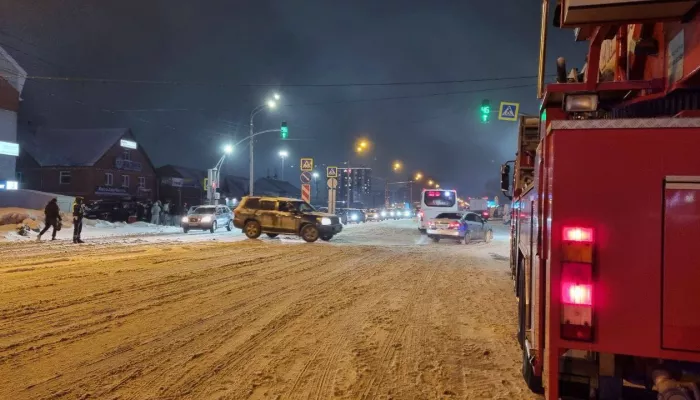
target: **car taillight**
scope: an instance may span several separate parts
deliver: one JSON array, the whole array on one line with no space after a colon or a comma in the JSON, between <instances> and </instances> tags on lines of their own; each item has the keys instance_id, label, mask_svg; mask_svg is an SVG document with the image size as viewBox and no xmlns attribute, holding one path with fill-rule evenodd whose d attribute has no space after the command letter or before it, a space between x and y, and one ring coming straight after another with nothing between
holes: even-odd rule
<instances>
[{"instance_id":1,"label":"car taillight","mask_svg":"<svg viewBox=\"0 0 700 400\"><path fill-rule=\"evenodd\" d=\"M560 283L561 293L561 336L566 339L581 341L593 341L593 336L594 286L593 275L593 255L594 237L592 228L576 227L564 227L562 231L562 259Z\"/></svg>"},{"instance_id":2,"label":"car taillight","mask_svg":"<svg viewBox=\"0 0 700 400\"><path fill-rule=\"evenodd\" d=\"M453 221L449 223L448 228L451 229L455 229L459 228L459 222L455 221Z\"/></svg>"}]
</instances>

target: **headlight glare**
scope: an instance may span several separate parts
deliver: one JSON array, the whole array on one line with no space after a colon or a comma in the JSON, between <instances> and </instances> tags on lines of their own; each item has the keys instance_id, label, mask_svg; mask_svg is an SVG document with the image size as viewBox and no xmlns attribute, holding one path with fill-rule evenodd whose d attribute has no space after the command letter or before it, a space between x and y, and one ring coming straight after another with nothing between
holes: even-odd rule
<instances>
[{"instance_id":1,"label":"headlight glare","mask_svg":"<svg viewBox=\"0 0 700 400\"><path fill-rule=\"evenodd\" d=\"M331 219L327 217L323 217L322 219L321 217L321 224L324 225L331 225Z\"/></svg>"}]
</instances>

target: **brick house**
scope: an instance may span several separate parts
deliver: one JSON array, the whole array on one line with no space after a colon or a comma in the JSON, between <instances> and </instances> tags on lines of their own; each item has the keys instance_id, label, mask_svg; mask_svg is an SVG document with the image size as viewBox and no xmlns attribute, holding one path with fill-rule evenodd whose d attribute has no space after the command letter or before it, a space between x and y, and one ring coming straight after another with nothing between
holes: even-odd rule
<instances>
[{"instance_id":1,"label":"brick house","mask_svg":"<svg viewBox=\"0 0 700 400\"><path fill-rule=\"evenodd\" d=\"M17 169L21 188L73 196L81 196L88 200L115 198L154 199L157 186L155 170L150 160L129 129L40 129L34 134L20 138L20 154L17 161Z\"/></svg>"}]
</instances>

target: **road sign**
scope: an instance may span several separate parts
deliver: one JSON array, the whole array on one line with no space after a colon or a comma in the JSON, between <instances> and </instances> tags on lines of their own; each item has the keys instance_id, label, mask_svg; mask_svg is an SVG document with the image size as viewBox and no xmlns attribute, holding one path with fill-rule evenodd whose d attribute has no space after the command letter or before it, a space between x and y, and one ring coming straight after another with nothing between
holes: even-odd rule
<instances>
[{"instance_id":1,"label":"road sign","mask_svg":"<svg viewBox=\"0 0 700 400\"><path fill-rule=\"evenodd\" d=\"M519 109L519 103L507 102L500 102L499 113L498 119L506 121L517 121Z\"/></svg>"},{"instance_id":2,"label":"road sign","mask_svg":"<svg viewBox=\"0 0 700 400\"><path fill-rule=\"evenodd\" d=\"M311 189L311 185L309 184L302 184L301 196L303 201L308 202L310 202Z\"/></svg>"},{"instance_id":3,"label":"road sign","mask_svg":"<svg viewBox=\"0 0 700 400\"><path fill-rule=\"evenodd\" d=\"M335 189L337 188L338 182L336 178L335 178L332 177L327 179L327 184L329 189Z\"/></svg>"},{"instance_id":4,"label":"road sign","mask_svg":"<svg viewBox=\"0 0 700 400\"><path fill-rule=\"evenodd\" d=\"M313 170L313 159L311 158L301 158L300 165L300 169L303 171L309 172Z\"/></svg>"},{"instance_id":5,"label":"road sign","mask_svg":"<svg viewBox=\"0 0 700 400\"><path fill-rule=\"evenodd\" d=\"M308 172L305 171L301 173L300 177L300 181L302 184L306 184L310 183L311 179L311 174Z\"/></svg>"},{"instance_id":6,"label":"road sign","mask_svg":"<svg viewBox=\"0 0 700 400\"><path fill-rule=\"evenodd\" d=\"M337 167L335 166L330 166L328 167L327 168L327 177L330 178L337 178Z\"/></svg>"}]
</instances>

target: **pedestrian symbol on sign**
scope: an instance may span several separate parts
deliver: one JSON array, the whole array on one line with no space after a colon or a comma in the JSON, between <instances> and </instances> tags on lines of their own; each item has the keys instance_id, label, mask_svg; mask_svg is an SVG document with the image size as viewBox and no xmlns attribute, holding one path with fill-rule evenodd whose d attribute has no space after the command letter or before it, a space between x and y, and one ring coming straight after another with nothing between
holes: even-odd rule
<instances>
[{"instance_id":1,"label":"pedestrian symbol on sign","mask_svg":"<svg viewBox=\"0 0 700 400\"><path fill-rule=\"evenodd\" d=\"M309 172L313 170L313 159L311 158L302 158L300 162L300 166L302 171L305 171Z\"/></svg>"},{"instance_id":2,"label":"pedestrian symbol on sign","mask_svg":"<svg viewBox=\"0 0 700 400\"><path fill-rule=\"evenodd\" d=\"M333 166L329 166L328 168L327 166L327 177L330 178L337 178L337 167Z\"/></svg>"},{"instance_id":3,"label":"pedestrian symbol on sign","mask_svg":"<svg viewBox=\"0 0 700 400\"><path fill-rule=\"evenodd\" d=\"M510 121L517 121L518 114L519 108L519 103L505 102L501 102L499 109L499 120Z\"/></svg>"}]
</instances>

